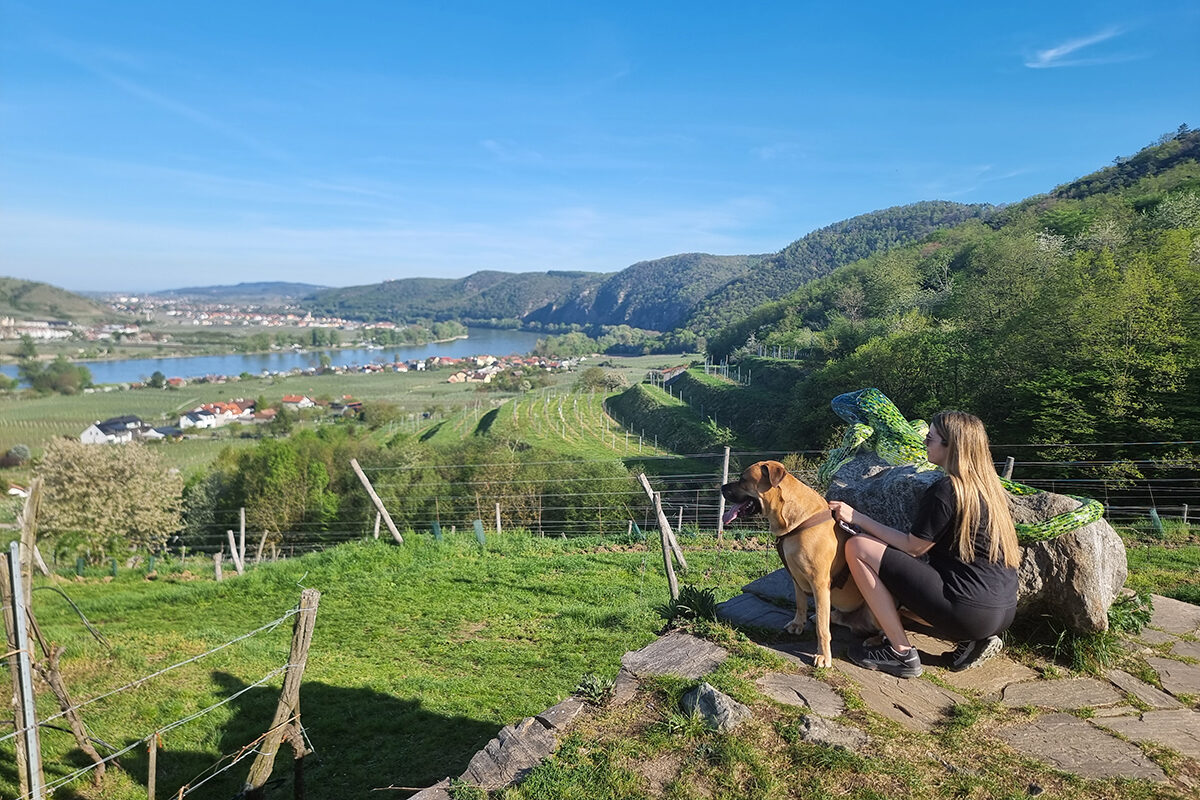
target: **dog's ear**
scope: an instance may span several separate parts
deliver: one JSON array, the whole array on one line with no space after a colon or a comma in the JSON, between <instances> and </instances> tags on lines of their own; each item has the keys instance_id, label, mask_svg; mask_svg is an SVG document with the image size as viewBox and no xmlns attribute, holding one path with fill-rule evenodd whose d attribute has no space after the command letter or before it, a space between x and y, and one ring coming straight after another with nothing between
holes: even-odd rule
<instances>
[{"instance_id":1,"label":"dog's ear","mask_svg":"<svg viewBox=\"0 0 1200 800\"><path fill-rule=\"evenodd\" d=\"M767 463L769 481L772 488L777 487L784 479L788 475L787 471L781 463L774 461Z\"/></svg>"}]
</instances>

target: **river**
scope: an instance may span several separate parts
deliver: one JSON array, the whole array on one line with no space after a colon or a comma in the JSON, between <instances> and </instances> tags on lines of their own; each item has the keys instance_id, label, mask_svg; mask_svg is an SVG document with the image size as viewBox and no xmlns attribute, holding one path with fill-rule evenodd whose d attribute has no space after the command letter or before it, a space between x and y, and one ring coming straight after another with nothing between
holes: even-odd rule
<instances>
[{"instance_id":1,"label":"river","mask_svg":"<svg viewBox=\"0 0 1200 800\"><path fill-rule=\"evenodd\" d=\"M193 378L208 375L238 375L244 372L256 375L265 371L280 372L319 366L321 353L327 354L333 366L348 366L391 361L395 355L402 360L424 359L436 356L459 357L488 354L498 356L528 353L532 351L538 338L546 335L522 331L481 328L469 328L467 338L417 345L389 346L381 350L366 348L342 348L300 351L284 350L267 353L151 358L79 362L90 370L93 382L97 384L145 381L157 370L167 377ZM17 365L0 365L0 372L11 377L17 377Z\"/></svg>"}]
</instances>

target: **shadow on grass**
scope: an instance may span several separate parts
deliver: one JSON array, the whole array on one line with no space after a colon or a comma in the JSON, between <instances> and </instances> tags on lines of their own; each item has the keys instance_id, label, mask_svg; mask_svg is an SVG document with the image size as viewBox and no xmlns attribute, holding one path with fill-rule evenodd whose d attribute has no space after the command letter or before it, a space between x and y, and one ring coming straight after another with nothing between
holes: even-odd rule
<instances>
[{"instance_id":1,"label":"shadow on grass","mask_svg":"<svg viewBox=\"0 0 1200 800\"><path fill-rule=\"evenodd\" d=\"M373 789L391 786L422 788L448 776L460 776L472 756L500 731L498 725L462 717L448 717L424 710L419 700L402 699L368 689L336 687L306 681L301 688L301 720L313 753L304 759L305 796L311 800L369 796ZM221 731L215 748L225 759L211 751L173 750L168 733L157 755L157 797L176 797L183 786L193 786L230 764L234 757L269 728L278 699L278 688L256 686L226 705L234 712ZM233 797L239 795L254 758L252 754L195 790L195 797ZM293 753L282 743L276 757L267 797L292 797ZM136 782L147 785L148 751L139 746L120 759L121 768ZM212 676L224 697L246 689L247 684L226 673L214 672ZM57 792L56 797L82 800L86 778ZM72 769L90 764L80 751L72 752ZM404 799L412 792L392 791L387 796Z\"/></svg>"}]
</instances>

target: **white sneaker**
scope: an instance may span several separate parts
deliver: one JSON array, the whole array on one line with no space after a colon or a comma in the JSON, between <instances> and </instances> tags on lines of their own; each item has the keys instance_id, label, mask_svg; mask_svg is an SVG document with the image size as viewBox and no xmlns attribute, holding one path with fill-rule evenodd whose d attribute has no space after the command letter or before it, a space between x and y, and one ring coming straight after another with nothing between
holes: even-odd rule
<instances>
[{"instance_id":1,"label":"white sneaker","mask_svg":"<svg viewBox=\"0 0 1200 800\"><path fill-rule=\"evenodd\" d=\"M999 636L992 635L980 640L968 640L959 642L950 656L950 663L948 668L952 671L961 671L977 666L987 659L999 653L1002 649L1003 643Z\"/></svg>"}]
</instances>

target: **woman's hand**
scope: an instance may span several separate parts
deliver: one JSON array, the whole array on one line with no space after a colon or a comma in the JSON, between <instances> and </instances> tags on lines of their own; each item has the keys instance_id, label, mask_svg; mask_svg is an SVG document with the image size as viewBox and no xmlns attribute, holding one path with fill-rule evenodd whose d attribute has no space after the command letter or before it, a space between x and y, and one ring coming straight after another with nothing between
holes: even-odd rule
<instances>
[{"instance_id":1,"label":"woman's hand","mask_svg":"<svg viewBox=\"0 0 1200 800\"><path fill-rule=\"evenodd\" d=\"M840 501L829 501L828 506L835 520L850 525L854 525L855 509L848 504Z\"/></svg>"}]
</instances>

